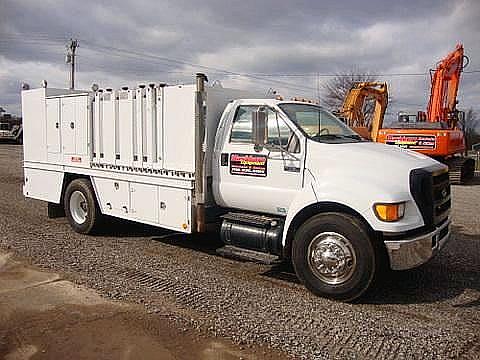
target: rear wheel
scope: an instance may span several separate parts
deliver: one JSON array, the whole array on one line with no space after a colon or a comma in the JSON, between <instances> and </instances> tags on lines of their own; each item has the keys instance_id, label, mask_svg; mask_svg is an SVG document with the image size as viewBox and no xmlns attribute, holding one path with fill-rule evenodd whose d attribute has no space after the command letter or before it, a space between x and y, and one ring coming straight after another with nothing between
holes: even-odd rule
<instances>
[{"instance_id":1,"label":"rear wheel","mask_svg":"<svg viewBox=\"0 0 480 360\"><path fill-rule=\"evenodd\" d=\"M74 179L67 187L64 197L64 207L67 218L70 224L75 231L84 234L89 234L96 230L100 222L101 214L96 202L92 185L88 179Z\"/></svg>"},{"instance_id":2,"label":"rear wheel","mask_svg":"<svg viewBox=\"0 0 480 360\"><path fill-rule=\"evenodd\" d=\"M297 231L292 248L292 260L296 274L309 290L317 295L343 301L351 301L361 296L371 285L376 272L377 264L379 260L372 242L365 227L359 220L352 216L340 213L326 213L316 215L303 224Z\"/></svg>"}]
</instances>

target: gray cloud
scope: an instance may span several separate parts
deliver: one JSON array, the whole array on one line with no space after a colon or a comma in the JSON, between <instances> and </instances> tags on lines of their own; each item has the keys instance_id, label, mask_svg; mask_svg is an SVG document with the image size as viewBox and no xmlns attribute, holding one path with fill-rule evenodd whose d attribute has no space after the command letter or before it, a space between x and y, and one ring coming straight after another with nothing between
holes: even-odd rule
<instances>
[{"instance_id":1,"label":"gray cloud","mask_svg":"<svg viewBox=\"0 0 480 360\"><path fill-rule=\"evenodd\" d=\"M0 102L12 111L19 111L19 86L22 80L36 85L45 77L52 86L66 86L67 69L63 61L65 40L72 36L80 40L78 63L79 87L88 87L93 81L109 87L146 81L189 81L192 73L202 69L213 79L221 79L224 84L242 87L251 86L261 89L275 88L288 95L316 96L316 77L273 77L263 80L231 76L165 59L172 59L243 73L333 73L357 69L374 73L413 73L424 72L452 49L458 41L462 41L471 60L470 69L480 69L479 17L480 5L477 1L407 1L387 2L380 0L360 3L356 1L233 1L217 0L200 2L193 0L161 1L68 1L0 0ZM392 114L401 109L418 111L418 105L426 106L429 84L427 77L387 77L396 102L388 111ZM464 75L459 96L460 108L478 107L480 73ZM116 52L108 47L127 49L135 53ZM143 53L155 56L138 56Z\"/></svg>"}]
</instances>

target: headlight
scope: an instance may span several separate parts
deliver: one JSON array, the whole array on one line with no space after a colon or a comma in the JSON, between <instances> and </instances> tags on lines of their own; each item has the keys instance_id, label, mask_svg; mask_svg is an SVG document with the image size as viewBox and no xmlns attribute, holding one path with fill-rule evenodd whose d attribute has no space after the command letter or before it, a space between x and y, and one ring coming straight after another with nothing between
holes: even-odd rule
<instances>
[{"instance_id":1,"label":"headlight","mask_svg":"<svg viewBox=\"0 0 480 360\"><path fill-rule=\"evenodd\" d=\"M378 203L373 206L375 214L379 220L387 222L392 222L397 221L403 218L405 210L405 202L390 204L384 203Z\"/></svg>"}]
</instances>

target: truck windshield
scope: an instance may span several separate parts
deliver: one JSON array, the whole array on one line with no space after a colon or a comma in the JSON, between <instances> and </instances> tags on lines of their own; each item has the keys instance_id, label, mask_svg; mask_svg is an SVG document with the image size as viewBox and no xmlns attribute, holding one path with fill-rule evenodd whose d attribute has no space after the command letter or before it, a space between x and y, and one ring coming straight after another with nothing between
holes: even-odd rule
<instances>
[{"instance_id":1,"label":"truck windshield","mask_svg":"<svg viewBox=\"0 0 480 360\"><path fill-rule=\"evenodd\" d=\"M307 104L291 103L278 104L282 110L293 122L297 124L302 131L311 139L318 142L337 143L342 142L355 142L362 141L362 138L332 114L319 106Z\"/></svg>"}]
</instances>

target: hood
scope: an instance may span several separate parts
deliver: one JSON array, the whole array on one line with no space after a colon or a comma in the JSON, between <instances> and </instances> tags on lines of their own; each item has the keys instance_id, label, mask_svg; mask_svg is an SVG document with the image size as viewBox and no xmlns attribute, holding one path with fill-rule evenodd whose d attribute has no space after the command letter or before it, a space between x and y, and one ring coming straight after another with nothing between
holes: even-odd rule
<instances>
[{"instance_id":1,"label":"hood","mask_svg":"<svg viewBox=\"0 0 480 360\"><path fill-rule=\"evenodd\" d=\"M360 196L357 190L364 188L374 189L380 196L384 196L386 200L396 200L400 198L409 197L409 181L410 171L417 168L423 168L433 166L446 167L440 163L422 154L400 148L396 146L370 142L364 142L333 144L320 143L308 140L306 168L312 173L316 183L325 185L334 183L338 186L343 186L344 192L349 192L352 187L352 181L356 184L355 188L356 195L352 193L352 196Z\"/></svg>"}]
</instances>

